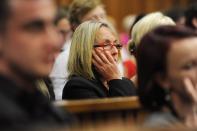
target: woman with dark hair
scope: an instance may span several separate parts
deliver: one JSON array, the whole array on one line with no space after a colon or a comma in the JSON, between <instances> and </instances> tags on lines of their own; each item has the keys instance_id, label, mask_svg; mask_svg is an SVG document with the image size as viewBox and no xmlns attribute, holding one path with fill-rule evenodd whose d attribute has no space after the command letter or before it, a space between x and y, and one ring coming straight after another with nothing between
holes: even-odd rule
<instances>
[{"instance_id":1,"label":"woman with dark hair","mask_svg":"<svg viewBox=\"0 0 197 131\"><path fill-rule=\"evenodd\" d=\"M197 52L197 34L191 30L184 27L172 26L163 26L156 29L144 36L137 49L138 81L138 87L139 85L138 93L142 104L144 108L152 112L145 121L145 125L150 126L171 126L178 122L187 125L185 126L196 127L197 125Z\"/></svg>"}]
</instances>

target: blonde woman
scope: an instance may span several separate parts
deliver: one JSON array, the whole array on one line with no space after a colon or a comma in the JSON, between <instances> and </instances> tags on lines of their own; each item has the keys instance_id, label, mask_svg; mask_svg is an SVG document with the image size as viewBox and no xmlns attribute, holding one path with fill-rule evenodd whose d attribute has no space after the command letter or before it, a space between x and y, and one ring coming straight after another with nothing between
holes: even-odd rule
<instances>
[{"instance_id":1,"label":"blonde woman","mask_svg":"<svg viewBox=\"0 0 197 131\"><path fill-rule=\"evenodd\" d=\"M129 43L129 50L131 54L135 56L135 52L137 47L140 42L140 41L145 34L151 31L155 28L159 26L166 25L175 25L175 23L171 18L164 15L160 12L153 12L155 13L151 13L145 16L134 25L131 33L131 38L132 38Z\"/></svg>"},{"instance_id":2,"label":"blonde woman","mask_svg":"<svg viewBox=\"0 0 197 131\"><path fill-rule=\"evenodd\" d=\"M106 14L106 10L105 12L104 6L100 0L73 0L69 6L69 19L71 26L72 31L73 31L83 22L90 20L107 21ZM68 69L67 71L68 58L70 50L71 40L68 40L66 45L67 45L63 52L60 53L56 60L52 71L50 75L54 89L55 97L56 100L61 100L62 98L62 92L64 87L68 80Z\"/></svg>"},{"instance_id":3,"label":"blonde woman","mask_svg":"<svg viewBox=\"0 0 197 131\"><path fill-rule=\"evenodd\" d=\"M151 13L145 16L136 23L133 27L131 34L131 40L129 41L128 48L130 52L131 55L134 55L134 60L135 62L136 54L136 50L143 36L148 33L154 29L159 26L166 25L175 25L175 23L171 18L164 15L160 12L153 12L155 13ZM131 79L137 86L137 79L136 75L131 78Z\"/></svg>"},{"instance_id":4,"label":"blonde woman","mask_svg":"<svg viewBox=\"0 0 197 131\"><path fill-rule=\"evenodd\" d=\"M69 80L65 86L63 92L63 99L78 99L97 98L101 98L119 96L131 96L136 94L135 89L133 83L129 80L125 78L122 78L117 66L120 55L119 53L122 46L119 44L116 33L107 24L100 22L92 21L88 21L81 24L74 32L71 46L69 59L68 62Z\"/></svg>"}]
</instances>

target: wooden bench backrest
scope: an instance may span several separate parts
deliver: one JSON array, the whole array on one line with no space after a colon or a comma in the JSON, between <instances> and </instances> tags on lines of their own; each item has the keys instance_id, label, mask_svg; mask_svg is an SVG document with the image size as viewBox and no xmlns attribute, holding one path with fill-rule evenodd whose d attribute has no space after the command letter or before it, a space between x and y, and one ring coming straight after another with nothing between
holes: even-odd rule
<instances>
[{"instance_id":1,"label":"wooden bench backrest","mask_svg":"<svg viewBox=\"0 0 197 131\"><path fill-rule=\"evenodd\" d=\"M122 110L139 109L141 106L139 102L138 97L120 97L116 98L112 98L96 99L78 100L69 100L71 101L66 100L62 101L58 101L54 103L55 105L65 109L71 112L72 113L92 112L106 111L113 110Z\"/></svg>"}]
</instances>

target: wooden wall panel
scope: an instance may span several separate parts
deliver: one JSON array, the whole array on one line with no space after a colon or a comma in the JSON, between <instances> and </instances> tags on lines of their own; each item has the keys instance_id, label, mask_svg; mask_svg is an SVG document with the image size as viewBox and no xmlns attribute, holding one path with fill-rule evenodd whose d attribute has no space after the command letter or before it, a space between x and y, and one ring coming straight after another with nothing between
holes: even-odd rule
<instances>
[{"instance_id":1,"label":"wooden wall panel","mask_svg":"<svg viewBox=\"0 0 197 131\"><path fill-rule=\"evenodd\" d=\"M127 15L131 14L148 13L155 11L162 10L160 11L166 10L172 7L179 6L184 7L188 5L190 3L195 1L197 0L102 0L102 1L106 7L107 13L114 18L117 24L117 27L119 31L123 28L121 28L122 19ZM69 3L73 0L55 0L57 1L59 5L69 5Z\"/></svg>"},{"instance_id":2,"label":"wooden wall panel","mask_svg":"<svg viewBox=\"0 0 197 131\"><path fill-rule=\"evenodd\" d=\"M56 2L57 2L59 6L66 6L70 4L72 0L56 0Z\"/></svg>"},{"instance_id":3,"label":"wooden wall panel","mask_svg":"<svg viewBox=\"0 0 197 131\"><path fill-rule=\"evenodd\" d=\"M131 14L148 13L155 11L163 11L168 9L172 7L179 6L184 7L188 5L190 3L194 1L195 0L103 0L103 2L106 6L107 13L115 19L117 24L118 30L121 31L122 29L122 19L127 15Z\"/></svg>"}]
</instances>

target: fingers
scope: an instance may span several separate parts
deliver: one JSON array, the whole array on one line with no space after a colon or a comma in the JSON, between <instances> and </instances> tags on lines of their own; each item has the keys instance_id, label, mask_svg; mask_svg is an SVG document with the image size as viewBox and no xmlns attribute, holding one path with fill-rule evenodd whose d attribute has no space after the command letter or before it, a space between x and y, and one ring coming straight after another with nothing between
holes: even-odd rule
<instances>
[{"instance_id":1,"label":"fingers","mask_svg":"<svg viewBox=\"0 0 197 131\"><path fill-rule=\"evenodd\" d=\"M93 53L93 61L94 65L96 62L98 65L102 65L103 63L102 59L98 56L94 50L93 51L92 55Z\"/></svg>"},{"instance_id":2,"label":"fingers","mask_svg":"<svg viewBox=\"0 0 197 131\"><path fill-rule=\"evenodd\" d=\"M114 60L112 56L109 52L103 50L95 49L92 54L93 54L93 57L92 62L96 68L97 71L102 75L103 79L104 79L108 81L112 79L119 79L120 77L121 76L117 66L117 64Z\"/></svg>"},{"instance_id":3,"label":"fingers","mask_svg":"<svg viewBox=\"0 0 197 131\"><path fill-rule=\"evenodd\" d=\"M114 59L110 53L106 51L104 51L105 54L109 62L115 64L116 63Z\"/></svg>"},{"instance_id":4,"label":"fingers","mask_svg":"<svg viewBox=\"0 0 197 131\"><path fill-rule=\"evenodd\" d=\"M191 80L188 78L184 78L184 83L186 88L186 92L187 91L190 96L191 94L192 99L196 102L197 102L197 92L196 87L197 89L196 85L193 85Z\"/></svg>"},{"instance_id":5,"label":"fingers","mask_svg":"<svg viewBox=\"0 0 197 131\"><path fill-rule=\"evenodd\" d=\"M92 59L92 62L96 69L97 67L97 69L101 66L96 60Z\"/></svg>"},{"instance_id":6,"label":"fingers","mask_svg":"<svg viewBox=\"0 0 197 131\"><path fill-rule=\"evenodd\" d=\"M105 55L101 50L96 49L94 50L93 51L93 57L96 62L97 60L97 63L101 64L99 65L106 64L110 63L108 59Z\"/></svg>"}]
</instances>

